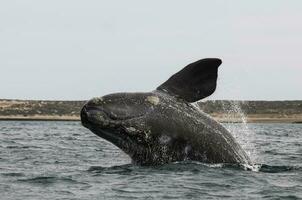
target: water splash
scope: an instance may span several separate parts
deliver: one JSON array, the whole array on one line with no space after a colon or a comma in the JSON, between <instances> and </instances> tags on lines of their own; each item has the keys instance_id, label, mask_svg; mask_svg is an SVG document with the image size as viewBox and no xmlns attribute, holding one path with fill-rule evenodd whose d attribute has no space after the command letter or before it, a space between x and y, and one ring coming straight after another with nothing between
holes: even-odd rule
<instances>
[{"instance_id":1,"label":"water splash","mask_svg":"<svg viewBox=\"0 0 302 200\"><path fill-rule=\"evenodd\" d=\"M247 171L260 172L262 165L260 164L254 164L250 165L248 164L244 164L243 163L242 168Z\"/></svg>"},{"instance_id":2,"label":"water splash","mask_svg":"<svg viewBox=\"0 0 302 200\"><path fill-rule=\"evenodd\" d=\"M255 137L255 133L249 128L246 115L242 109L240 105L245 103L242 101L222 101L222 105L223 110L226 114L224 117L227 119L225 120L229 123L224 124L224 125L232 134L241 145L243 148L247 153L251 159L253 163L258 162L259 162L257 152L254 143L251 141L253 141ZM249 166L248 168L252 170L252 171L256 171L259 170L257 166Z\"/></svg>"}]
</instances>

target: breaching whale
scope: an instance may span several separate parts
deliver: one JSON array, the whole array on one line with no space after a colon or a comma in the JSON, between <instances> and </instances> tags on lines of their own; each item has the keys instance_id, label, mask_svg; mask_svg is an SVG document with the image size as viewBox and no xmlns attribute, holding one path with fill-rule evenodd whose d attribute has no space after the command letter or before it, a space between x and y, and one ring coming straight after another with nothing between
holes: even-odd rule
<instances>
[{"instance_id":1,"label":"breaching whale","mask_svg":"<svg viewBox=\"0 0 302 200\"><path fill-rule=\"evenodd\" d=\"M112 143L118 147L131 157L133 163L140 165L158 165L178 161L183 161L187 160L211 163L251 164L249 157L237 142L230 132L219 123L192 104L193 103L210 95L215 91L218 74L218 68L222 63L220 59L214 58L206 58L190 64L174 75L152 92L142 93L119 93L111 94L101 97L92 99L85 104L81 111L81 121L84 126L100 137Z\"/></svg>"}]
</instances>

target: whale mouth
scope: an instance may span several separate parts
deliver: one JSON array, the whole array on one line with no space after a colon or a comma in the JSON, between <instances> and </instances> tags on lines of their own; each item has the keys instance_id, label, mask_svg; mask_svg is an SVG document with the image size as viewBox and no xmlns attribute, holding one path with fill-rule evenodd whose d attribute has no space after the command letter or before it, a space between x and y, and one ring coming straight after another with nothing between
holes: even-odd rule
<instances>
[{"instance_id":1,"label":"whale mouth","mask_svg":"<svg viewBox=\"0 0 302 200\"><path fill-rule=\"evenodd\" d=\"M81 112L81 121L83 126L90 129L93 126L98 126L99 128L103 128L105 129L110 127L113 128L117 126L118 125L120 125L124 122L121 122L127 118L118 117L114 115L109 112L107 112L103 109L97 107L93 107L85 105L82 109Z\"/></svg>"}]
</instances>

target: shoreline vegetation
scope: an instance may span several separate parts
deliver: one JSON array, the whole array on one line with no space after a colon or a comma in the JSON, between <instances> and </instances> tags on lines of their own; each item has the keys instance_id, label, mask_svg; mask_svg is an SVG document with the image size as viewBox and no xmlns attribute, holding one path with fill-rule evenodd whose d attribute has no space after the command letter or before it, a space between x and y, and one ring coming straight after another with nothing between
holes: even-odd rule
<instances>
[{"instance_id":1,"label":"shoreline vegetation","mask_svg":"<svg viewBox=\"0 0 302 200\"><path fill-rule=\"evenodd\" d=\"M213 117L220 122L229 123L240 123L244 121L250 123L302 123L302 101L240 101L217 100L213 101L202 101L195 104L206 113ZM79 121L80 119L79 113L81 108L85 103L87 101L49 101L27 100L14 100L0 99L0 120L17 120L40 121Z\"/></svg>"}]
</instances>

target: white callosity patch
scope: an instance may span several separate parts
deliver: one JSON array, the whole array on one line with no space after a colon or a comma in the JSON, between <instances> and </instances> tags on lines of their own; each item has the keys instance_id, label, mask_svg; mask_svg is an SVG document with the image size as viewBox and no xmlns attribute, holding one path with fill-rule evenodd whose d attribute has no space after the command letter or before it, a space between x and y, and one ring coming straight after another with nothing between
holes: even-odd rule
<instances>
[{"instance_id":1,"label":"white callosity patch","mask_svg":"<svg viewBox=\"0 0 302 200\"><path fill-rule=\"evenodd\" d=\"M147 129L143 131L145 135L146 139L150 139L151 134L151 130L149 129Z\"/></svg>"},{"instance_id":2,"label":"white callosity patch","mask_svg":"<svg viewBox=\"0 0 302 200\"><path fill-rule=\"evenodd\" d=\"M137 132L139 131L135 128L133 127L130 127L126 128L127 132L132 133Z\"/></svg>"},{"instance_id":3,"label":"white callosity patch","mask_svg":"<svg viewBox=\"0 0 302 200\"><path fill-rule=\"evenodd\" d=\"M91 98L91 102L95 104L98 104L103 102L103 98L101 97L96 97L92 99Z\"/></svg>"},{"instance_id":4,"label":"white callosity patch","mask_svg":"<svg viewBox=\"0 0 302 200\"><path fill-rule=\"evenodd\" d=\"M170 137L166 135L163 135L159 138L160 144L166 145L164 144L168 144L171 140L171 137Z\"/></svg>"},{"instance_id":5,"label":"white callosity patch","mask_svg":"<svg viewBox=\"0 0 302 200\"><path fill-rule=\"evenodd\" d=\"M154 105L158 105L160 100L159 99L157 96L149 96L146 98L146 102L147 101Z\"/></svg>"},{"instance_id":6,"label":"white callosity patch","mask_svg":"<svg viewBox=\"0 0 302 200\"><path fill-rule=\"evenodd\" d=\"M108 126L110 124L109 120L105 119L103 115L96 115L96 117L100 123L101 122L104 126Z\"/></svg>"}]
</instances>

